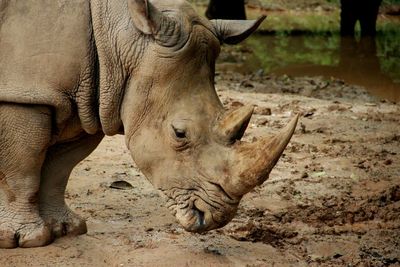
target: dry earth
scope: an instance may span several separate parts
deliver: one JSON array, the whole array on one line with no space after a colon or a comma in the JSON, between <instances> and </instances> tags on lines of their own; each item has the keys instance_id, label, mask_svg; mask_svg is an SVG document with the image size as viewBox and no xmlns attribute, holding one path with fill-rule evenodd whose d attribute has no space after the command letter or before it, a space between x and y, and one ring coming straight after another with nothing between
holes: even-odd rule
<instances>
[{"instance_id":1,"label":"dry earth","mask_svg":"<svg viewBox=\"0 0 400 267\"><path fill-rule=\"evenodd\" d=\"M376 100L369 96L360 88L355 88L336 80L325 80L317 77L309 78L272 77L261 75L244 76L236 73L225 72L218 76L217 85L220 96L227 107L250 103L256 105L256 111L245 139L252 140L263 134L273 134L287 122L294 112L302 115L298 128L283 156L265 183L244 197L237 215L226 227L204 234L191 234L182 230L169 213L158 194L135 167L131 160L122 136L107 137L93 154L79 165L73 173L67 191L67 201L73 209L87 219L89 232L84 236L59 238L52 244L44 248L0 250L0 266L400 266L400 105ZM133 187L126 190L110 188L111 183L119 180L129 182Z\"/></svg>"}]
</instances>

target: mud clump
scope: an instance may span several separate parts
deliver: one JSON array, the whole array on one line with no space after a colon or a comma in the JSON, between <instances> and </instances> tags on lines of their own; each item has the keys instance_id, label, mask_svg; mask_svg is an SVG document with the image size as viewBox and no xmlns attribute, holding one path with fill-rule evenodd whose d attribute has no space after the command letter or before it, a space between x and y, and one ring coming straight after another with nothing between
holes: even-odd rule
<instances>
[{"instance_id":1,"label":"mud clump","mask_svg":"<svg viewBox=\"0 0 400 267\"><path fill-rule=\"evenodd\" d=\"M225 231L226 234L238 241L259 242L269 244L274 247L282 248L284 245L285 240L291 239L299 235L297 232L289 229L261 223L254 223L250 222L244 225L229 227L229 229Z\"/></svg>"},{"instance_id":2,"label":"mud clump","mask_svg":"<svg viewBox=\"0 0 400 267\"><path fill-rule=\"evenodd\" d=\"M400 229L394 230L383 230L371 231L362 237L361 241L360 252L360 258L365 260L365 262L370 264L370 266L390 266L396 264L400 264Z\"/></svg>"},{"instance_id":3,"label":"mud clump","mask_svg":"<svg viewBox=\"0 0 400 267\"><path fill-rule=\"evenodd\" d=\"M384 222L398 220L400 213L400 185L396 185L375 195L366 197L367 198L361 197L343 196L337 197L335 196L328 198L322 200L323 206L321 207L313 206L297 206L290 209L285 217L277 217L279 222L284 218L286 222L290 222L294 220L301 221L312 225L318 227L325 225L331 226L335 225L352 224L378 219Z\"/></svg>"}]
</instances>

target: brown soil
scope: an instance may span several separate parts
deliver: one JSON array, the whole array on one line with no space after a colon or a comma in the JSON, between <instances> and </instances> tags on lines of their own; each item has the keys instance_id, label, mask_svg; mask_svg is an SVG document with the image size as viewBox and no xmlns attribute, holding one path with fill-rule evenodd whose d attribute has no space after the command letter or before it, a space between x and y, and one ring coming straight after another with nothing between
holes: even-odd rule
<instances>
[{"instance_id":1,"label":"brown soil","mask_svg":"<svg viewBox=\"0 0 400 267\"><path fill-rule=\"evenodd\" d=\"M263 135L276 133L296 112L302 115L298 128L283 156L265 183L245 196L236 217L224 228L204 234L193 234L185 232L163 206L162 199L133 164L125 147L123 136L107 137L93 154L79 165L73 173L67 192L67 200L72 209L87 219L89 231L86 235L60 238L45 248L0 250L0 266L400 266L400 105L374 100L361 88L353 87L337 80L326 80L317 77L305 78L275 77L260 75L245 76L235 73L225 72L219 74L217 81L218 92L227 108L250 103L256 105L256 113L252 119L244 139L251 140ZM109 188L112 183L120 180L128 182L134 187L126 187L123 182L115 185L123 189Z\"/></svg>"}]
</instances>

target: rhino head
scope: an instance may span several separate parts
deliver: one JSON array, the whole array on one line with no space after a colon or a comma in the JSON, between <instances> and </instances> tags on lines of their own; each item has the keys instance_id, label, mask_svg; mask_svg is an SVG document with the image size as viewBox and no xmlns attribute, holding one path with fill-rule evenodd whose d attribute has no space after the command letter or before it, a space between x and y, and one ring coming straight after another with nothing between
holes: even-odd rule
<instances>
[{"instance_id":1,"label":"rhino head","mask_svg":"<svg viewBox=\"0 0 400 267\"><path fill-rule=\"evenodd\" d=\"M147 42L139 64L132 70L131 77L127 82L126 89L122 104L121 115L127 145L135 162L150 182L166 196L167 206L186 230L193 232L201 232L221 227L228 223L235 214L242 196L265 181L291 138L297 122L297 117L275 137L260 139L252 144L240 141L253 113L253 106L245 106L235 110L226 111L217 96L214 85L215 62L222 43L235 44L245 39L257 28L264 18L253 21L209 21L198 16L188 4L178 1L157 1L129 0L128 6L134 26Z\"/></svg>"}]
</instances>

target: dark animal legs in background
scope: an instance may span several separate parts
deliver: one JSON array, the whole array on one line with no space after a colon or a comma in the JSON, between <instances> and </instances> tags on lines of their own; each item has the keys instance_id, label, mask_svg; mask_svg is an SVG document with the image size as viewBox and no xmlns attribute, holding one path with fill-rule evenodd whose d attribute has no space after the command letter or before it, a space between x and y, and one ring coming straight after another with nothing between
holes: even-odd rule
<instances>
[{"instance_id":1,"label":"dark animal legs in background","mask_svg":"<svg viewBox=\"0 0 400 267\"><path fill-rule=\"evenodd\" d=\"M246 18L245 5L244 0L210 0L209 4L207 8L206 13L207 18L212 19L226 19L241 20L245 20Z\"/></svg>"},{"instance_id":2,"label":"dark animal legs in background","mask_svg":"<svg viewBox=\"0 0 400 267\"><path fill-rule=\"evenodd\" d=\"M361 28L361 36L374 36L376 33L376 24L379 7L382 1L383 0L341 0L341 20L340 24L342 36L354 36L356 22L359 21Z\"/></svg>"}]
</instances>

